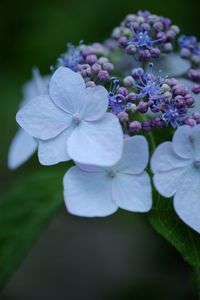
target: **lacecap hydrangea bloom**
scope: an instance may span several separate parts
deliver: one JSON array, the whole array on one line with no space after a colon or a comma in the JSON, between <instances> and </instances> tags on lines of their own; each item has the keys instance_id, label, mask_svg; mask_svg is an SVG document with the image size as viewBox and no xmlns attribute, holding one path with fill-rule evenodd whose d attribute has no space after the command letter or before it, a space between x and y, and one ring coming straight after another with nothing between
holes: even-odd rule
<instances>
[{"instance_id":1,"label":"lacecap hydrangea bloom","mask_svg":"<svg viewBox=\"0 0 200 300\"><path fill-rule=\"evenodd\" d=\"M76 46L68 43L66 52L59 56L54 66L51 66L51 74L48 89L44 95L38 94L22 107L17 114L17 122L27 134L37 141L39 162L44 165L51 165L72 160L75 165L66 174L64 178L64 197L67 208L73 214L84 216L106 216L121 208L132 211L143 212L149 211L152 205L151 187L148 175L144 170L147 165L148 157L148 150L147 141L155 141L158 148L153 155L151 166L154 176L155 187L164 196L174 196L175 209L182 220L198 232L197 215L193 215L194 204L197 196L188 197L187 205L182 201L178 202L182 184L176 163L181 165L184 174L184 182L190 182L192 177L195 177L195 190L199 198L200 194L196 184L199 179L198 157L192 160L193 154L189 157L182 155L176 147L177 142L186 131L192 133L198 141L200 121L200 60L199 41L194 37L181 34L178 26L173 24L169 18L155 15L147 11L140 11L135 14L130 14L114 29L109 37L102 43L94 43L87 45L81 42ZM165 139L165 134L170 135L175 132L173 143L167 142L160 145ZM184 152L188 147L192 149L193 142L189 141L187 146L183 141L182 146ZM24 143L25 153L28 144ZM187 193L192 189L188 188Z\"/></svg>"}]
</instances>

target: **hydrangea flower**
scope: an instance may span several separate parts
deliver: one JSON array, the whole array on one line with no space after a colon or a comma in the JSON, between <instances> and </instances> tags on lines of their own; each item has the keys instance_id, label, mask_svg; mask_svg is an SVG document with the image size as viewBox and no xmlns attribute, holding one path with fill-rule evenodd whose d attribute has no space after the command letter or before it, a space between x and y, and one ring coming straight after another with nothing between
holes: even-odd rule
<instances>
[{"instance_id":1,"label":"hydrangea flower","mask_svg":"<svg viewBox=\"0 0 200 300\"><path fill-rule=\"evenodd\" d=\"M20 110L17 115L17 121L21 127L27 131L31 135L39 140L38 156L41 163L45 165L51 165L62 161L66 161L72 159L80 163L108 166L112 165L121 158L123 143L123 137L121 127L117 117L110 113L106 112L108 105L108 91L100 85L93 88L86 88L83 78L79 73L74 72L68 68L60 67L55 72L50 80L49 89L49 95L45 95L35 98Z\"/></svg>"},{"instance_id":2,"label":"hydrangea flower","mask_svg":"<svg viewBox=\"0 0 200 300\"><path fill-rule=\"evenodd\" d=\"M38 146L38 143L36 139L31 136L22 129L19 129L14 138L10 146L8 156L8 167L11 169L15 169L28 160L36 150ZM19 107L22 107L28 103L32 98L48 93L48 90L49 76L47 76L41 77L39 70L35 68L34 70L33 68L33 77L31 81L25 84L24 88L23 89L23 95L24 97L22 102Z\"/></svg>"},{"instance_id":3,"label":"hydrangea flower","mask_svg":"<svg viewBox=\"0 0 200 300\"><path fill-rule=\"evenodd\" d=\"M172 142L165 142L159 145L152 156L151 163L151 169L154 174L153 182L156 188L161 195L165 197L170 197L174 196L174 207L178 215L184 222L195 230L200 233L200 179L200 124L194 127L190 127L186 125L178 128L174 135Z\"/></svg>"},{"instance_id":4,"label":"hydrangea flower","mask_svg":"<svg viewBox=\"0 0 200 300\"><path fill-rule=\"evenodd\" d=\"M120 161L113 166L108 168L96 167L89 165L78 165L71 168L64 177L64 197L67 208L70 213L81 216L94 217L106 216L115 212L119 207L130 211L139 212L145 212L149 211L152 205L151 184L148 174L144 170L148 162L148 145L146 139L141 136L135 136L130 138L125 139L123 155Z\"/></svg>"}]
</instances>

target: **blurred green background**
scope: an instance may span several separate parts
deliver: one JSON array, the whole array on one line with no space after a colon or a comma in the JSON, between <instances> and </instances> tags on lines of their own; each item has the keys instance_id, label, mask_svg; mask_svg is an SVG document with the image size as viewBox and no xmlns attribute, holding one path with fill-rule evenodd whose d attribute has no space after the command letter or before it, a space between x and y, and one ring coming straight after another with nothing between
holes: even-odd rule
<instances>
[{"instance_id":1,"label":"blurred green background","mask_svg":"<svg viewBox=\"0 0 200 300\"><path fill-rule=\"evenodd\" d=\"M195 299L194 284L194 279L190 269L182 260L175 250L150 229L145 216L134 216L134 221L132 214L121 212L112 217L100 220L92 220L77 218L66 214L63 207L51 224L44 232L11 280L0 297L2 299L44 299L90 300L97 299L124 300L135 299ZM66 43L70 42L76 44L83 40L87 43L95 41L101 41L108 37L113 27L119 24L126 14L135 12L140 9L147 9L156 14L160 14L171 18L174 24L178 24L184 34L193 34L200 38L199 1L170 0L166 1L146 0L135 1L103 0L99 1L91 0L75 0L71 1L57 0L29 1L25 0L11 1L0 0L0 7L0 98L1 102L0 119L0 158L1 168L0 181L1 191L6 191L14 181L22 176L28 176L36 169L41 170L46 167L39 166L36 156L18 170L10 172L7 168L7 154L10 142L17 128L15 116L21 97L21 85L31 77L31 70L33 66L38 66L43 74L49 73L49 66L54 64L59 54L65 51ZM50 167L47 172L54 172L54 167Z\"/></svg>"}]
</instances>

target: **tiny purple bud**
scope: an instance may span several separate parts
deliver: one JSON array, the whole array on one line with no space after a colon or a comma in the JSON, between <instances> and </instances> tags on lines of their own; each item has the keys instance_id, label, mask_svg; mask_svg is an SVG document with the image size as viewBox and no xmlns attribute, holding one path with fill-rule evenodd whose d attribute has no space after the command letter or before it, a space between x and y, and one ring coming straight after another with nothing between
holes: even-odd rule
<instances>
[{"instance_id":1,"label":"tiny purple bud","mask_svg":"<svg viewBox=\"0 0 200 300\"><path fill-rule=\"evenodd\" d=\"M140 122L138 121L132 121L129 125L129 127L130 131L137 132L139 132L142 128L142 126Z\"/></svg>"},{"instance_id":2,"label":"tiny purple bud","mask_svg":"<svg viewBox=\"0 0 200 300\"><path fill-rule=\"evenodd\" d=\"M188 48L182 48L180 54L182 58L186 58L186 59L190 58L192 53L191 52Z\"/></svg>"},{"instance_id":3,"label":"tiny purple bud","mask_svg":"<svg viewBox=\"0 0 200 300\"><path fill-rule=\"evenodd\" d=\"M101 70L102 68L100 64L96 63L92 66L92 71L96 74L98 74Z\"/></svg>"},{"instance_id":4,"label":"tiny purple bud","mask_svg":"<svg viewBox=\"0 0 200 300\"><path fill-rule=\"evenodd\" d=\"M148 110L148 103L141 101L138 105L138 107L137 108L140 113L146 113Z\"/></svg>"},{"instance_id":5,"label":"tiny purple bud","mask_svg":"<svg viewBox=\"0 0 200 300\"><path fill-rule=\"evenodd\" d=\"M192 89L192 92L195 94L199 94L200 92L200 84L195 84Z\"/></svg>"},{"instance_id":6,"label":"tiny purple bud","mask_svg":"<svg viewBox=\"0 0 200 300\"><path fill-rule=\"evenodd\" d=\"M119 46L123 48L126 48L127 46L127 44L128 42L126 37L123 36L119 38Z\"/></svg>"},{"instance_id":7,"label":"tiny purple bud","mask_svg":"<svg viewBox=\"0 0 200 300\"><path fill-rule=\"evenodd\" d=\"M192 119L193 118L190 118L186 119L184 123L189 126L192 127L196 126L197 124L196 120Z\"/></svg>"},{"instance_id":8,"label":"tiny purple bud","mask_svg":"<svg viewBox=\"0 0 200 300\"><path fill-rule=\"evenodd\" d=\"M151 125L151 121L146 121L142 122L142 129L145 131L149 131L152 129Z\"/></svg>"},{"instance_id":9,"label":"tiny purple bud","mask_svg":"<svg viewBox=\"0 0 200 300\"><path fill-rule=\"evenodd\" d=\"M93 54L91 54L87 56L86 59L86 63L90 64L91 65L92 65L97 62L97 56Z\"/></svg>"},{"instance_id":10,"label":"tiny purple bud","mask_svg":"<svg viewBox=\"0 0 200 300\"><path fill-rule=\"evenodd\" d=\"M131 94L130 92L126 98L127 101L129 102L133 102L137 100L138 100L138 95L137 94L132 92Z\"/></svg>"},{"instance_id":11,"label":"tiny purple bud","mask_svg":"<svg viewBox=\"0 0 200 300\"><path fill-rule=\"evenodd\" d=\"M124 87L120 87L117 91L117 93L123 95L125 98L128 94L128 90Z\"/></svg>"},{"instance_id":12,"label":"tiny purple bud","mask_svg":"<svg viewBox=\"0 0 200 300\"><path fill-rule=\"evenodd\" d=\"M106 62L108 63L103 64L103 69L109 72L113 71L114 67L112 63Z\"/></svg>"},{"instance_id":13,"label":"tiny purple bud","mask_svg":"<svg viewBox=\"0 0 200 300\"><path fill-rule=\"evenodd\" d=\"M171 43L165 43L163 47L165 53L169 53L170 52L173 50L173 47Z\"/></svg>"},{"instance_id":14,"label":"tiny purple bud","mask_svg":"<svg viewBox=\"0 0 200 300\"><path fill-rule=\"evenodd\" d=\"M117 115L121 123L125 123L129 120L129 116L126 112L122 111L123 112L118 113L118 115Z\"/></svg>"},{"instance_id":15,"label":"tiny purple bud","mask_svg":"<svg viewBox=\"0 0 200 300\"><path fill-rule=\"evenodd\" d=\"M96 86L95 82L93 81L90 81L86 82L86 87L88 88L92 88Z\"/></svg>"},{"instance_id":16,"label":"tiny purple bud","mask_svg":"<svg viewBox=\"0 0 200 300\"><path fill-rule=\"evenodd\" d=\"M97 74L99 75L97 75L100 80L100 81L105 82L109 81L109 73L107 71L103 70L102 70Z\"/></svg>"}]
</instances>

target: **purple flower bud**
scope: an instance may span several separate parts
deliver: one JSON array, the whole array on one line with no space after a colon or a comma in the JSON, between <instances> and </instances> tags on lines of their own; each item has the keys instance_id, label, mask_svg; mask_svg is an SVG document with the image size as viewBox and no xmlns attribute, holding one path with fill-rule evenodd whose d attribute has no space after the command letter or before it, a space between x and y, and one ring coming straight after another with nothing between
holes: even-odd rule
<instances>
[{"instance_id":1,"label":"purple flower bud","mask_svg":"<svg viewBox=\"0 0 200 300\"><path fill-rule=\"evenodd\" d=\"M88 88L92 88L96 86L95 82L93 81L90 81L86 82L86 87Z\"/></svg>"},{"instance_id":2,"label":"purple flower bud","mask_svg":"<svg viewBox=\"0 0 200 300\"><path fill-rule=\"evenodd\" d=\"M194 112L193 115L194 120L195 119L197 123L200 123L200 112Z\"/></svg>"},{"instance_id":3,"label":"purple flower bud","mask_svg":"<svg viewBox=\"0 0 200 300\"><path fill-rule=\"evenodd\" d=\"M124 87L120 87L117 91L117 93L123 95L125 98L128 94L128 90Z\"/></svg>"},{"instance_id":4,"label":"purple flower bud","mask_svg":"<svg viewBox=\"0 0 200 300\"><path fill-rule=\"evenodd\" d=\"M147 132L151 130L152 129L151 125L151 121L146 121L142 122L142 129Z\"/></svg>"},{"instance_id":5,"label":"purple flower bud","mask_svg":"<svg viewBox=\"0 0 200 300\"><path fill-rule=\"evenodd\" d=\"M135 45L128 45L126 48L126 52L131 55L136 53L137 49L136 49Z\"/></svg>"},{"instance_id":6,"label":"purple flower bud","mask_svg":"<svg viewBox=\"0 0 200 300\"><path fill-rule=\"evenodd\" d=\"M148 104L145 102L141 101L138 105L138 107L137 108L140 113L146 113L148 110Z\"/></svg>"},{"instance_id":7,"label":"purple flower bud","mask_svg":"<svg viewBox=\"0 0 200 300\"><path fill-rule=\"evenodd\" d=\"M199 94L200 92L200 84L195 84L192 89L192 92L195 94Z\"/></svg>"},{"instance_id":8,"label":"purple flower bud","mask_svg":"<svg viewBox=\"0 0 200 300\"><path fill-rule=\"evenodd\" d=\"M128 87L132 87L134 83L134 80L132 76L128 76L124 78L123 81L124 85Z\"/></svg>"},{"instance_id":9,"label":"purple flower bud","mask_svg":"<svg viewBox=\"0 0 200 300\"><path fill-rule=\"evenodd\" d=\"M192 55L192 58L191 58L194 63L199 65L200 63L200 55Z\"/></svg>"},{"instance_id":10,"label":"purple flower bud","mask_svg":"<svg viewBox=\"0 0 200 300\"><path fill-rule=\"evenodd\" d=\"M109 72L113 71L114 67L112 63L106 62L107 63L103 64L103 69Z\"/></svg>"},{"instance_id":11,"label":"purple flower bud","mask_svg":"<svg viewBox=\"0 0 200 300\"><path fill-rule=\"evenodd\" d=\"M196 120L193 119L193 118L190 118L186 119L184 123L189 126L192 127L196 126L197 124Z\"/></svg>"},{"instance_id":12,"label":"purple flower bud","mask_svg":"<svg viewBox=\"0 0 200 300\"><path fill-rule=\"evenodd\" d=\"M166 37L168 41L171 41L175 38L176 34L174 31L170 30L169 29L166 33Z\"/></svg>"},{"instance_id":13,"label":"purple flower bud","mask_svg":"<svg viewBox=\"0 0 200 300\"><path fill-rule=\"evenodd\" d=\"M158 32L156 36L158 38L156 39L160 39L163 43L166 41L166 34L163 32Z\"/></svg>"},{"instance_id":14,"label":"purple flower bud","mask_svg":"<svg viewBox=\"0 0 200 300\"><path fill-rule=\"evenodd\" d=\"M109 62L108 58L104 57L100 57L98 60L98 62L100 65L104 65L105 63Z\"/></svg>"},{"instance_id":15,"label":"purple flower bud","mask_svg":"<svg viewBox=\"0 0 200 300\"><path fill-rule=\"evenodd\" d=\"M127 44L128 42L126 37L123 36L119 38L119 46L123 48L126 48L127 46Z\"/></svg>"},{"instance_id":16,"label":"purple flower bud","mask_svg":"<svg viewBox=\"0 0 200 300\"><path fill-rule=\"evenodd\" d=\"M132 92L131 94L130 92L126 98L127 101L129 102L133 102L137 100L138 100L138 95L137 94Z\"/></svg>"},{"instance_id":17,"label":"purple flower bud","mask_svg":"<svg viewBox=\"0 0 200 300\"><path fill-rule=\"evenodd\" d=\"M96 74L98 74L101 70L102 68L100 64L96 63L92 66L92 71Z\"/></svg>"},{"instance_id":18,"label":"purple flower bud","mask_svg":"<svg viewBox=\"0 0 200 300\"><path fill-rule=\"evenodd\" d=\"M182 48L180 52L180 54L182 58L186 58L186 59L190 58L192 54L190 50L186 48Z\"/></svg>"},{"instance_id":19,"label":"purple flower bud","mask_svg":"<svg viewBox=\"0 0 200 300\"><path fill-rule=\"evenodd\" d=\"M194 104L194 100L191 94L189 93L184 96L184 101L187 106L190 107Z\"/></svg>"},{"instance_id":20,"label":"purple flower bud","mask_svg":"<svg viewBox=\"0 0 200 300\"><path fill-rule=\"evenodd\" d=\"M151 54L149 50L147 49L143 50L140 50L139 53L139 60L145 61L151 58Z\"/></svg>"},{"instance_id":21,"label":"purple flower bud","mask_svg":"<svg viewBox=\"0 0 200 300\"><path fill-rule=\"evenodd\" d=\"M86 56L94 54L94 49L90 46L88 47L86 47L86 48L82 50L83 55Z\"/></svg>"},{"instance_id":22,"label":"purple flower bud","mask_svg":"<svg viewBox=\"0 0 200 300\"><path fill-rule=\"evenodd\" d=\"M139 132L142 128L142 126L140 122L138 121L134 121L130 123L129 126L130 131L137 132Z\"/></svg>"},{"instance_id":23,"label":"purple flower bud","mask_svg":"<svg viewBox=\"0 0 200 300\"><path fill-rule=\"evenodd\" d=\"M160 50L157 48L152 48L150 51L152 57L154 58L158 58L160 55Z\"/></svg>"},{"instance_id":24,"label":"purple flower bud","mask_svg":"<svg viewBox=\"0 0 200 300\"><path fill-rule=\"evenodd\" d=\"M190 69L187 74L188 78L195 81L199 81L200 79L200 72L199 71L194 69Z\"/></svg>"},{"instance_id":25,"label":"purple flower bud","mask_svg":"<svg viewBox=\"0 0 200 300\"><path fill-rule=\"evenodd\" d=\"M151 120L151 126L154 128L162 128L163 126L163 122L161 118L159 117L154 118L156 119Z\"/></svg>"},{"instance_id":26,"label":"purple flower bud","mask_svg":"<svg viewBox=\"0 0 200 300\"><path fill-rule=\"evenodd\" d=\"M171 43L165 43L163 47L165 53L169 53L170 52L173 50L173 47Z\"/></svg>"},{"instance_id":27,"label":"purple flower bud","mask_svg":"<svg viewBox=\"0 0 200 300\"><path fill-rule=\"evenodd\" d=\"M132 71L132 75L134 79L138 79L139 78L144 74L144 70L141 68L134 68Z\"/></svg>"},{"instance_id":28,"label":"purple flower bud","mask_svg":"<svg viewBox=\"0 0 200 300\"><path fill-rule=\"evenodd\" d=\"M117 115L121 123L125 123L129 120L129 116L126 112L122 111L123 112L118 113L118 115Z\"/></svg>"},{"instance_id":29,"label":"purple flower bud","mask_svg":"<svg viewBox=\"0 0 200 300\"><path fill-rule=\"evenodd\" d=\"M92 65L97 62L97 56L93 54L91 54L87 56L86 59L86 63L90 64L91 65Z\"/></svg>"},{"instance_id":30,"label":"purple flower bud","mask_svg":"<svg viewBox=\"0 0 200 300\"><path fill-rule=\"evenodd\" d=\"M162 22L158 21L154 23L153 26L154 30L159 31L163 31L164 27Z\"/></svg>"},{"instance_id":31,"label":"purple flower bud","mask_svg":"<svg viewBox=\"0 0 200 300\"><path fill-rule=\"evenodd\" d=\"M100 81L104 82L108 82L109 80L109 73L107 71L103 70L102 70L97 74L99 75L97 75L100 80Z\"/></svg>"}]
</instances>

